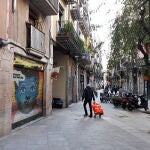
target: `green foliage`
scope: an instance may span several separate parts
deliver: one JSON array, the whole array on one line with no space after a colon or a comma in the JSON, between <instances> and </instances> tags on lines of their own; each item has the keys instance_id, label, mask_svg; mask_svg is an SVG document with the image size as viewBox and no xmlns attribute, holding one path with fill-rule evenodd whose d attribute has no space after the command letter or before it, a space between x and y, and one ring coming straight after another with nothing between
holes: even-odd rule
<instances>
[{"instance_id":1,"label":"green foliage","mask_svg":"<svg viewBox=\"0 0 150 150\"><path fill-rule=\"evenodd\" d=\"M141 70L144 75L150 78L150 66L144 66L144 68L143 66Z\"/></svg>"},{"instance_id":2,"label":"green foliage","mask_svg":"<svg viewBox=\"0 0 150 150\"><path fill-rule=\"evenodd\" d=\"M68 21L64 24L64 28L65 32L74 32L75 30L72 22Z\"/></svg>"},{"instance_id":3,"label":"green foliage","mask_svg":"<svg viewBox=\"0 0 150 150\"><path fill-rule=\"evenodd\" d=\"M85 51L87 51L87 53L92 54L94 54L93 49L89 48Z\"/></svg>"},{"instance_id":4,"label":"green foliage","mask_svg":"<svg viewBox=\"0 0 150 150\"><path fill-rule=\"evenodd\" d=\"M83 40L81 38L80 41L80 48L82 52L85 52L84 44L85 46L85 44Z\"/></svg>"},{"instance_id":5,"label":"green foliage","mask_svg":"<svg viewBox=\"0 0 150 150\"><path fill-rule=\"evenodd\" d=\"M98 51L100 51L103 44L103 42L99 42L95 47L93 45L89 46L91 47L87 49L88 53L93 54L93 55Z\"/></svg>"},{"instance_id":6,"label":"green foliage","mask_svg":"<svg viewBox=\"0 0 150 150\"><path fill-rule=\"evenodd\" d=\"M121 15L116 18L113 25L113 29L111 39L111 49L112 51L111 56L108 63L108 68L112 68L116 65L117 61L117 57L118 58L123 55L125 55L133 59L136 57L137 50L136 47L137 42L140 41L146 42L150 40L149 36L146 34L141 24L140 11L139 13L140 8L139 7L139 3L143 2L143 0L139 2L139 0L125 0L124 3L124 7ZM144 19L146 25L148 22L148 17ZM147 5L146 7L148 7ZM148 13L147 11L146 13Z\"/></svg>"}]
</instances>

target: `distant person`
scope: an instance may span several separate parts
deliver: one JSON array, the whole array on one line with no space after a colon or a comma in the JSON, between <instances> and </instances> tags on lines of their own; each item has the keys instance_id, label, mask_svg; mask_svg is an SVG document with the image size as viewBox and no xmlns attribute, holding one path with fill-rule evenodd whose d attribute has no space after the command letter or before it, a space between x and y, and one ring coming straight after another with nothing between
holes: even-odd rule
<instances>
[{"instance_id":1,"label":"distant person","mask_svg":"<svg viewBox=\"0 0 150 150\"><path fill-rule=\"evenodd\" d=\"M116 86L115 86L114 90L115 92L115 96L117 93L119 88Z\"/></svg>"},{"instance_id":2,"label":"distant person","mask_svg":"<svg viewBox=\"0 0 150 150\"><path fill-rule=\"evenodd\" d=\"M123 89L121 86L119 89L119 94L122 98L124 90Z\"/></svg>"},{"instance_id":3,"label":"distant person","mask_svg":"<svg viewBox=\"0 0 150 150\"><path fill-rule=\"evenodd\" d=\"M87 107L86 109L87 102L89 105L90 113L89 117L92 118L93 115L92 110L92 104L91 106L92 98L94 102L95 101L95 97L94 96L93 91L90 86L90 84L88 84L86 88L84 90L82 98L82 102L84 100L83 106L84 108L85 114L84 115L85 117L88 116Z\"/></svg>"}]
</instances>

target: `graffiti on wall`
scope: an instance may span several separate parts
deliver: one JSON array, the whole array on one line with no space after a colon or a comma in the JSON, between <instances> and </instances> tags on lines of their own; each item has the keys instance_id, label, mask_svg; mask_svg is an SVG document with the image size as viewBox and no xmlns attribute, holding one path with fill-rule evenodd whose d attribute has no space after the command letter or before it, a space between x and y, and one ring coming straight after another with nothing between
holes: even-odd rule
<instances>
[{"instance_id":1,"label":"graffiti on wall","mask_svg":"<svg viewBox=\"0 0 150 150\"><path fill-rule=\"evenodd\" d=\"M42 108L43 88L43 72L35 70L28 69L22 68L14 68L13 75L13 85L12 92L13 90L12 107L12 122L14 123L32 116L38 114L42 112Z\"/></svg>"}]
</instances>

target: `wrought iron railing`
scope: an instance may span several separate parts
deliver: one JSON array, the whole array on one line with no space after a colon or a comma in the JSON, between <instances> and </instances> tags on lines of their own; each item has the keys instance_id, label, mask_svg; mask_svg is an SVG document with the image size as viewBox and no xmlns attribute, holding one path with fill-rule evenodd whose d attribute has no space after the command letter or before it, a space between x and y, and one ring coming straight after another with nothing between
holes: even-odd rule
<instances>
[{"instance_id":1,"label":"wrought iron railing","mask_svg":"<svg viewBox=\"0 0 150 150\"><path fill-rule=\"evenodd\" d=\"M74 20L78 20L81 19L80 7L78 5L76 6L71 8L70 10L72 17Z\"/></svg>"},{"instance_id":2,"label":"wrought iron railing","mask_svg":"<svg viewBox=\"0 0 150 150\"><path fill-rule=\"evenodd\" d=\"M68 21L57 21L57 36L67 36L71 38L74 43L80 47L81 43L80 39L73 26L72 22L71 22L67 20Z\"/></svg>"},{"instance_id":3,"label":"wrought iron railing","mask_svg":"<svg viewBox=\"0 0 150 150\"><path fill-rule=\"evenodd\" d=\"M80 25L82 31L86 33L89 33L89 25L86 20L85 17L82 17L79 22L79 26Z\"/></svg>"}]
</instances>

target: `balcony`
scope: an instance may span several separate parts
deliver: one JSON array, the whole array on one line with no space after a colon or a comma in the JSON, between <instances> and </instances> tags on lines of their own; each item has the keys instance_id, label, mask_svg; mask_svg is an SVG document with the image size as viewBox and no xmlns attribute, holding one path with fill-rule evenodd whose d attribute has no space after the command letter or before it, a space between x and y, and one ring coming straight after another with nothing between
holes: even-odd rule
<instances>
[{"instance_id":1,"label":"balcony","mask_svg":"<svg viewBox=\"0 0 150 150\"><path fill-rule=\"evenodd\" d=\"M87 22L84 17L80 19L79 24L81 31L82 29L83 35L84 33L87 37L89 34L89 27Z\"/></svg>"},{"instance_id":2,"label":"balcony","mask_svg":"<svg viewBox=\"0 0 150 150\"><path fill-rule=\"evenodd\" d=\"M70 54L74 56L81 56L81 52L82 48L81 45L81 41L78 35L75 31L72 23L68 21L58 21L57 23L57 27L58 31L57 32L56 41L62 45L66 50L69 50Z\"/></svg>"},{"instance_id":3,"label":"balcony","mask_svg":"<svg viewBox=\"0 0 150 150\"><path fill-rule=\"evenodd\" d=\"M85 71L86 70L88 74L93 74L93 69L91 65L86 65L85 67Z\"/></svg>"},{"instance_id":4,"label":"balcony","mask_svg":"<svg viewBox=\"0 0 150 150\"><path fill-rule=\"evenodd\" d=\"M58 13L58 0L30 0L30 5L32 5L34 7L38 8L39 11L46 16L55 15L59 14Z\"/></svg>"},{"instance_id":5,"label":"balcony","mask_svg":"<svg viewBox=\"0 0 150 150\"><path fill-rule=\"evenodd\" d=\"M82 67L83 66L90 65L91 63L89 54L85 53L83 53L81 59L80 57L79 61Z\"/></svg>"},{"instance_id":6,"label":"balcony","mask_svg":"<svg viewBox=\"0 0 150 150\"><path fill-rule=\"evenodd\" d=\"M71 15L73 20L79 20L81 18L80 14L80 10L78 6L75 6L70 9Z\"/></svg>"},{"instance_id":7,"label":"balcony","mask_svg":"<svg viewBox=\"0 0 150 150\"><path fill-rule=\"evenodd\" d=\"M30 24L27 24L27 48L26 48L29 53L38 57L42 57L45 51L43 50L45 50L44 47L45 39L45 35L44 33L40 31L36 28Z\"/></svg>"}]
</instances>

